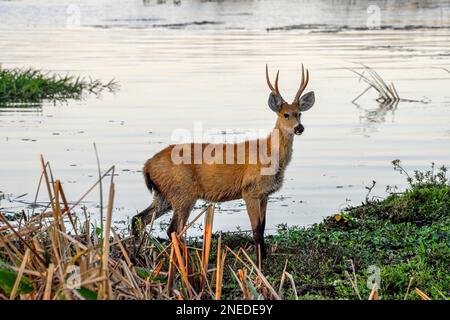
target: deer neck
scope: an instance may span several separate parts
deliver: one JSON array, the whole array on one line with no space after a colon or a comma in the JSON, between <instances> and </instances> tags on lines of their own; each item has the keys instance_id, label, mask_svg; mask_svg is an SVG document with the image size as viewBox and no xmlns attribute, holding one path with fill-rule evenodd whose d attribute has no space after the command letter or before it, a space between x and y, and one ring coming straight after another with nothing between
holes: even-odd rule
<instances>
[{"instance_id":1,"label":"deer neck","mask_svg":"<svg viewBox=\"0 0 450 320\"><path fill-rule=\"evenodd\" d=\"M278 154L279 171L280 170L284 171L291 160L293 147L294 133L282 128L278 119L272 132L271 136L271 147L273 153ZM272 138L278 136L278 143L272 140Z\"/></svg>"}]
</instances>

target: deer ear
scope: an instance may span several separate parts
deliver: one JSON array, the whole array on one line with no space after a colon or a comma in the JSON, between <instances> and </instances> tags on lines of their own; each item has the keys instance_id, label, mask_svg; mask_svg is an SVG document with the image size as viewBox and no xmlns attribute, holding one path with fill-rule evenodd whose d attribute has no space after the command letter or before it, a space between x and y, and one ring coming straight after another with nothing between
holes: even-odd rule
<instances>
[{"instance_id":1,"label":"deer ear","mask_svg":"<svg viewBox=\"0 0 450 320\"><path fill-rule=\"evenodd\" d=\"M299 107L301 112L304 112L308 110L314 105L315 101L315 96L313 91L310 91L301 97L298 102L299 103Z\"/></svg>"},{"instance_id":2,"label":"deer ear","mask_svg":"<svg viewBox=\"0 0 450 320\"><path fill-rule=\"evenodd\" d=\"M271 93L268 100L268 104L271 110L275 112L279 112L281 108L283 101L282 97L280 95L276 95L273 93Z\"/></svg>"}]
</instances>

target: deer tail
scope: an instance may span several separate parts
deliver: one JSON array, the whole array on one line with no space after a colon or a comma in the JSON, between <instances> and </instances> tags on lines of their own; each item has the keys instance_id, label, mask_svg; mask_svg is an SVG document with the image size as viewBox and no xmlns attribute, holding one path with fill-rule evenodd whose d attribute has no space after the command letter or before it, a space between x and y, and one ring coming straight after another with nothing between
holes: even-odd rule
<instances>
[{"instance_id":1,"label":"deer tail","mask_svg":"<svg viewBox=\"0 0 450 320\"><path fill-rule=\"evenodd\" d=\"M150 192L157 191L158 191L157 186L155 184L151 179L149 173L144 171L144 175L145 183Z\"/></svg>"}]
</instances>

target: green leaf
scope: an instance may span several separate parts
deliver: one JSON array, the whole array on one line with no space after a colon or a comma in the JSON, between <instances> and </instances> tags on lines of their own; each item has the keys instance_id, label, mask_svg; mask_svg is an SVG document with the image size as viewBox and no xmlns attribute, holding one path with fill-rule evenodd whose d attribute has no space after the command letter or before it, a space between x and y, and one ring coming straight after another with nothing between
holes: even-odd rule
<instances>
[{"instance_id":1,"label":"green leaf","mask_svg":"<svg viewBox=\"0 0 450 320\"><path fill-rule=\"evenodd\" d=\"M78 289L75 290L86 300L97 300L97 293L94 292L86 288L82 287Z\"/></svg>"},{"instance_id":2,"label":"green leaf","mask_svg":"<svg viewBox=\"0 0 450 320\"><path fill-rule=\"evenodd\" d=\"M151 271L149 269L141 267L135 267L136 272L141 278L145 279L149 277L150 277L151 273Z\"/></svg>"},{"instance_id":3,"label":"green leaf","mask_svg":"<svg viewBox=\"0 0 450 320\"><path fill-rule=\"evenodd\" d=\"M258 300L260 295L256 289L252 282L246 279L245 280L247 283L247 287L249 288L253 295L253 299Z\"/></svg>"},{"instance_id":4,"label":"green leaf","mask_svg":"<svg viewBox=\"0 0 450 320\"><path fill-rule=\"evenodd\" d=\"M161 251L165 250L165 247L156 239L152 236L150 236L149 239L148 239L151 244L155 246L157 250Z\"/></svg>"},{"instance_id":5,"label":"green leaf","mask_svg":"<svg viewBox=\"0 0 450 320\"><path fill-rule=\"evenodd\" d=\"M166 276L160 274L160 275L155 276L151 276L151 280L154 281L162 282L162 283L166 281Z\"/></svg>"},{"instance_id":6,"label":"green leaf","mask_svg":"<svg viewBox=\"0 0 450 320\"><path fill-rule=\"evenodd\" d=\"M7 264L4 260L0 258L0 267L4 268L5 266L6 268Z\"/></svg>"},{"instance_id":7,"label":"green leaf","mask_svg":"<svg viewBox=\"0 0 450 320\"><path fill-rule=\"evenodd\" d=\"M157 281L162 282L166 280L166 277L162 275L154 276L152 275L152 271L146 268L140 267L135 267L136 272L138 275L140 277L144 279L150 278L153 281Z\"/></svg>"},{"instance_id":8,"label":"green leaf","mask_svg":"<svg viewBox=\"0 0 450 320\"><path fill-rule=\"evenodd\" d=\"M0 269L0 287L6 294L10 294L13 288L18 275L18 273L14 271L7 269ZM23 276L22 275L21 281L20 279L19 286L17 292L19 294L26 294L31 292L35 289L34 288L30 280Z\"/></svg>"}]
</instances>

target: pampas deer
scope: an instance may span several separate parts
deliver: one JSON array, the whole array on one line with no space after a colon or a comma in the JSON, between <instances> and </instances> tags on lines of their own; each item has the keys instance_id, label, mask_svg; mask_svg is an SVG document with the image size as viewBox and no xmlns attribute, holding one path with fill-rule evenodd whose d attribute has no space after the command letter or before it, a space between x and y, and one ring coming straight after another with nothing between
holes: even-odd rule
<instances>
[{"instance_id":1,"label":"pampas deer","mask_svg":"<svg viewBox=\"0 0 450 320\"><path fill-rule=\"evenodd\" d=\"M285 170L291 159L294 136L303 134L304 128L301 121L301 113L308 110L314 105L315 97L313 92L302 95L309 81L309 72L302 67L302 77L300 86L292 103L287 103L282 97L278 88L278 71L275 80L275 88L270 81L266 64L266 81L271 91L268 101L269 108L276 113L276 123L272 132L267 138L247 141L236 144L217 144L195 143L179 145L171 145L162 150L146 162L143 169L146 184L149 190L154 192L153 201L149 207L133 217L132 224L133 232L137 237L144 226L154 219L158 218L168 211L173 210L173 217L168 230L169 238L172 232L181 232L187 222L190 213L198 198L213 202L222 202L239 199L244 199L250 220L258 257L266 258L266 249L264 243L264 235L268 197L281 188ZM202 155L209 154L215 161L192 161L198 150ZM268 154L269 160L262 155L262 150ZM186 161L179 162L179 157Z\"/></svg>"}]
</instances>

